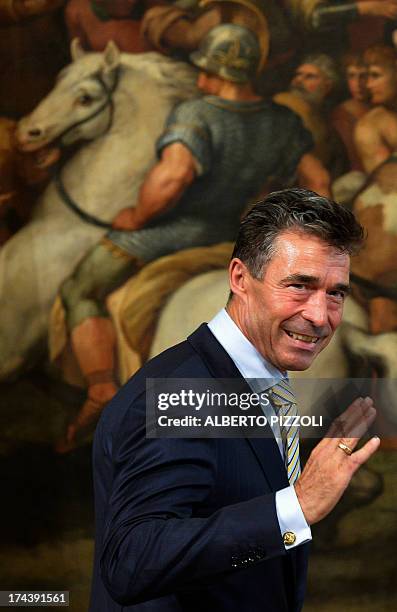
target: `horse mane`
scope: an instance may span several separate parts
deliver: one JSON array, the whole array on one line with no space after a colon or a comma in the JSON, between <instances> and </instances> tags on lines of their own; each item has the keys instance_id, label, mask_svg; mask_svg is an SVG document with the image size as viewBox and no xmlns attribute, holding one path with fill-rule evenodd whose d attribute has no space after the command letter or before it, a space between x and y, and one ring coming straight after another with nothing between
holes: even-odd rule
<instances>
[{"instance_id":1,"label":"horse mane","mask_svg":"<svg viewBox=\"0 0 397 612\"><path fill-rule=\"evenodd\" d=\"M172 100L178 100L188 99L199 94L196 84L197 78L197 70L192 66L185 62L167 57L156 52L146 52L139 54L121 54L121 66L134 69L144 73L148 77L154 80L157 86L161 88L163 96Z\"/></svg>"},{"instance_id":2,"label":"horse mane","mask_svg":"<svg viewBox=\"0 0 397 612\"><path fill-rule=\"evenodd\" d=\"M155 52L147 52L138 54L120 53L120 71L140 73L142 77L153 82L160 91L162 99L172 102L181 101L199 95L196 84L197 78L197 70L191 65L186 62L170 58ZM103 53L93 52L88 52L77 62L78 68L76 73L76 63L74 62L64 67L58 75L57 81L70 77L77 79L88 78L99 70L102 64Z\"/></svg>"}]
</instances>

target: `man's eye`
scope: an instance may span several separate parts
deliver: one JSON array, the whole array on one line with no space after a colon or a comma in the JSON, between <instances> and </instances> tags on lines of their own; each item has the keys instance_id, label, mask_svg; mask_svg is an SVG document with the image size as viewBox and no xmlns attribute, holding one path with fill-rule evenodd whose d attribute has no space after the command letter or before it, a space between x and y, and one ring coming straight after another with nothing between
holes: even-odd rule
<instances>
[{"instance_id":1,"label":"man's eye","mask_svg":"<svg viewBox=\"0 0 397 612\"><path fill-rule=\"evenodd\" d=\"M301 290L305 289L307 287L303 284L296 283L289 285L290 287L295 288Z\"/></svg>"},{"instance_id":2,"label":"man's eye","mask_svg":"<svg viewBox=\"0 0 397 612\"><path fill-rule=\"evenodd\" d=\"M336 290L331 292L330 293L331 296L336 298L339 300L344 300L346 296L346 292L340 290Z\"/></svg>"}]
</instances>

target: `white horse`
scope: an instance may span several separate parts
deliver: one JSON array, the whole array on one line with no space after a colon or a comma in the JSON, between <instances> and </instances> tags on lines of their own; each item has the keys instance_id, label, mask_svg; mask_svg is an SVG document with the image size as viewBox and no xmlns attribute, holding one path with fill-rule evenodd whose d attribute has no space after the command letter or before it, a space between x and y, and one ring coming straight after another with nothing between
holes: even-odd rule
<instances>
[{"instance_id":1,"label":"white horse","mask_svg":"<svg viewBox=\"0 0 397 612\"><path fill-rule=\"evenodd\" d=\"M162 131L168 114L175 104L196 94L196 72L189 66L154 53L136 55L122 54L112 42L103 53L83 53L75 41L72 45L73 62L59 74L55 88L30 115L19 123L18 140L25 150L35 150L51 143L67 145L83 140L87 142L62 168L62 180L68 194L86 212L109 223L120 209L133 205L144 176L155 160L155 141ZM69 275L80 258L104 233L104 229L84 221L64 203L53 180L48 186L35 209L32 221L12 238L0 251L0 380L7 378L36 358L39 347L45 343L50 309L61 282Z\"/></svg>"}]
</instances>

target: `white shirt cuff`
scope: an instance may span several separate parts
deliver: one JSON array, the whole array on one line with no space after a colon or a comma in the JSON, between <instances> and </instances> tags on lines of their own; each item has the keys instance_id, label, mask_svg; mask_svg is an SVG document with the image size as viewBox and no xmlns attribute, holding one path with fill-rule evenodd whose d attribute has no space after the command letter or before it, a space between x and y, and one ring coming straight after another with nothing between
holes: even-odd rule
<instances>
[{"instance_id":1,"label":"white shirt cuff","mask_svg":"<svg viewBox=\"0 0 397 612\"><path fill-rule=\"evenodd\" d=\"M292 532L296 537L295 542L284 547L288 550L311 540L312 539L311 530L307 523L297 497L293 486L290 486L276 492L275 500L276 502L276 510L281 533L282 537L287 532Z\"/></svg>"}]
</instances>

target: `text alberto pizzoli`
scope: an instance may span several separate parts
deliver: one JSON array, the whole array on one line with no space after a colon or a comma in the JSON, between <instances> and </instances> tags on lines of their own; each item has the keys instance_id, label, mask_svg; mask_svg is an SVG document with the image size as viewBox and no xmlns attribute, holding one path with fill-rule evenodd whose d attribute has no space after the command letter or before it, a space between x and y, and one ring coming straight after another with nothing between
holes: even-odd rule
<instances>
[{"instance_id":1,"label":"text alberto pizzoli","mask_svg":"<svg viewBox=\"0 0 397 612\"><path fill-rule=\"evenodd\" d=\"M158 425L162 427L266 427L266 425L284 427L322 427L324 418L320 415L270 415L268 419L265 415L238 415L222 414L208 415L203 419L197 416L185 415L176 417L163 414L157 418ZM186 407L199 411L203 405L217 407L237 406L242 410L247 410L251 407L260 405L264 406L269 405L269 398L267 393L233 394L212 393L208 391L203 393L183 390L176 393L161 393L158 397L157 406L159 410L164 411L171 407Z\"/></svg>"}]
</instances>

